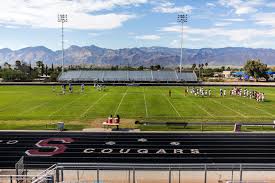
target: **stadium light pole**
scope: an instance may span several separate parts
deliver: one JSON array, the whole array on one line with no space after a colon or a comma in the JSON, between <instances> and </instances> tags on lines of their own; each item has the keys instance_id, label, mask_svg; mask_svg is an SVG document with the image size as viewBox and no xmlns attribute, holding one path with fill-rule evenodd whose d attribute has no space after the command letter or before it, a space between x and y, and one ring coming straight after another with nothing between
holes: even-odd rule
<instances>
[{"instance_id":1,"label":"stadium light pole","mask_svg":"<svg viewBox=\"0 0 275 183\"><path fill-rule=\"evenodd\" d=\"M181 50L180 65L180 73L182 72L182 68L183 52L183 32L184 22L185 24L188 20L187 14L179 14L177 20L180 24L181 22Z\"/></svg>"},{"instance_id":2,"label":"stadium light pole","mask_svg":"<svg viewBox=\"0 0 275 183\"><path fill-rule=\"evenodd\" d=\"M58 14L58 22L61 22L62 27L61 28L62 36L61 34L62 38L62 42L61 40L62 46L62 74L64 71L64 23L68 22L67 14Z\"/></svg>"}]
</instances>

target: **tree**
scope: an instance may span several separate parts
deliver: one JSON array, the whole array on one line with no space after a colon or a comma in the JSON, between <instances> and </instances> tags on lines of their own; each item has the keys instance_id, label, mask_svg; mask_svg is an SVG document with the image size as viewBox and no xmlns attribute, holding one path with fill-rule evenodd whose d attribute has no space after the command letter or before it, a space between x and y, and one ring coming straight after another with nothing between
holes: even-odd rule
<instances>
[{"instance_id":1,"label":"tree","mask_svg":"<svg viewBox=\"0 0 275 183\"><path fill-rule=\"evenodd\" d=\"M192 66L192 70L195 70L196 66L195 62Z\"/></svg>"},{"instance_id":2,"label":"tree","mask_svg":"<svg viewBox=\"0 0 275 183\"><path fill-rule=\"evenodd\" d=\"M208 67L208 63L206 61L205 66L206 67Z\"/></svg>"},{"instance_id":3,"label":"tree","mask_svg":"<svg viewBox=\"0 0 275 183\"><path fill-rule=\"evenodd\" d=\"M48 76L48 65L46 65L45 71L45 75Z\"/></svg>"},{"instance_id":4,"label":"tree","mask_svg":"<svg viewBox=\"0 0 275 183\"><path fill-rule=\"evenodd\" d=\"M41 61L37 61L36 64L38 68L41 68L43 64L43 62Z\"/></svg>"},{"instance_id":5,"label":"tree","mask_svg":"<svg viewBox=\"0 0 275 183\"><path fill-rule=\"evenodd\" d=\"M43 77L45 70L44 64L43 63L41 66L41 74Z\"/></svg>"},{"instance_id":6,"label":"tree","mask_svg":"<svg viewBox=\"0 0 275 183\"><path fill-rule=\"evenodd\" d=\"M161 66L159 65L157 65L155 66L156 70L160 70L161 68Z\"/></svg>"},{"instance_id":7,"label":"tree","mask_svg":"<svg viewBox=\"0 0 275 183\"><path fill-rule=\"evenodd\" d=\"M16 60L15 63L16 69L20 69L21 65L21 61L20 60Z\"/></svg>"},{"instance_id":8,"label":"tree","mask_svg":"<svg viewBox=\"0 0 275 183\"><path fill-rule=\"evenodd\" d=\"M244 68L245 73L252 77L256 79L257 82L259 78L264 77L267 81L268 77L268 76L266 72L268 71L267 65L263 63L258 59L259 60L255 60L251 59L253 60L248 60L245 65Z\"/></svg>"},{"instance_id":9,"label":"tree","mask_svg":"<svg viewBox=\"0 0 275 183\"><path fill-rule=\"evenodd\" d=\"M4 68L7 69L11 69L11 65L9 63L5 62L4 64Z\"/></svg>"},{"instance_id":10,"label":"tree","mask_svg":"<svg viewBox=\"0 0 275 183\"><path fill-rule=\"evenodd\" d=\"M55 71L51 73L50 76L50 81L54 82L57 81L57 80L59 73L58 71Z\"/></svg>"},{"instance_id":11,"label":"tree","mask_svg":"<svg viewBox=\"0 0 275 183\"><path fill-rule=\"evenodd\" d=\"M138 70L144 70L144 67L142 65L138 67Z\"/></svg>"}]
</instances>

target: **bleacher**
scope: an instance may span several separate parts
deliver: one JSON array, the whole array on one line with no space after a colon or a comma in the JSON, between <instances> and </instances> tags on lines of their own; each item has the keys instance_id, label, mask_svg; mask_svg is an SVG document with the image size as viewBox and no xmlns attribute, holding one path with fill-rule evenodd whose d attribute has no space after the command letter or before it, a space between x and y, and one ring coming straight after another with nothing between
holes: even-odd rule
<instances>
[{"instance_id":1,"label":"bleacher","mask_svg":"<svg viewBox=\"0 0 275 183\"><path fill-rule=\"evenodd\" d=\"M99 70L84 71L78 70L80 71L67 71L60 75L58 79L58 81L63 82L67 82L71 81L76 82L89 82L93 81L104 82L197 82L197 77L195 73L191 72L185 72L179 73L175 71L97 71Z\"/></svg>"}]
</instances>

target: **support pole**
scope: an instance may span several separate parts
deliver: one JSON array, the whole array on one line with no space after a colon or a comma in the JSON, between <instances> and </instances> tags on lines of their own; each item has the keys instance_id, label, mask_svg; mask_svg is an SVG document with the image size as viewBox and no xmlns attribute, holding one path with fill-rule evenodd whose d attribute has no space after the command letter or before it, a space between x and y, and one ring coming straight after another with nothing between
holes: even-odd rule
<instances>
[{"instance_id":1,"label":"support pole","mask_svg":"<svg viewBox=\"0 0 275 183\"><path fill-rule=\"evenodd\" d=\"M242 164L240 164L240 181L242 181L242 170L243 172Z\"/></svg>"},{"instance_id":2,"label":"support pole","mask_svg":"<svg viewBox=\"0 0 275 183\"><path fill-rule=\"evenodd\" d=\"M131 170L129 168L128 175L128 183L131 183Z\"/></svg>"},{"instance_id":3,"label":"support pole","mask_svg":"<svg viewBox=\"0 0 275 183\"><path fill-rule=\"evenodd\" d=\"M60 178L59 175L60 177L59 173L59 169L57 167L56 172L56 182L59 183L60 179Z\"/></svg>"},{"instance_id":4,"label":"support pole","mask_svg":"<svg viewBox=\"0 0 275 183\"><path fill-rule=\"evenodd\" d=\"M99 168L97 168L97 183L99 183Z\"/></svg>"},{"instance_id":5,"label":"support pole","mask_svg":"<svg viewBox=\"0 0 275 183\"><path fill-rule=\"evenodd\" d=\"M135 178L135 168L133 168L133 183L136 183Z\"/></svg>"},{"instance_id":6,"label":"support pole","mask_svg":"<svg viewBox=\"0 0 275 183\"><path fill-rule=\"evenodd\" d=\"M171 167L169 165L169 183L171 183Z\"/></svg>"},{"instance_id":7,"label":"support pole","mask_svg":"<svg viewBox=\"0 0 275 183\"><path fill-rule=\"evenodd\" d=\"M235 181L234 180L234 167L233 166L235 165L232 165L232 169L231 178L231 182Z\"/></svg>"},{"instance_id":8,"label":"support pole","mask_svg":"<svg viewBox=\"0 0 275 183\"><path fill-rule=\"evenodd\" d=\"M63 166L61 169L61 182L64 182L64 177Z\"/></svg>"},{"instance_id":9,"label":"support pole","mask_svg":"<svg viewBox=\"0 0 275 183\"><path fill-rule=\"evenodd\" d=\"M181 172L179 168L179 183L181 182Z\"/></svg>"},{"instance_id":10,"label":"support pole","mask_svg":"<svg viewBox=\"0 0 275 183\"><path fill-rule=\"evenodd\" d=\"M79 170L77 170L77 180L79 183Z\"/></svg>"},{"instance_id":11,"label":"support pole","mask_svg":"<svg viewBox=\"0 0 275 183\"><path fill-rule=\"evenodd\" d=\"M205 171L204 174L204 183L207 183L207 165L205 165L204 170Z\"/></svg>"},{"instance_id":12,"label":"support pole","mask_svg":"<svg viewBox=\"0 0 275 183\"><path fill-rule=\"evenodd\" d=\"M182 72L182 68L183 52L183 37L184 23L188 22L187 21L187 14L179 14L178 16L178 20L177 20L180 24L181 22L181 48L180 63L180 70L179 68L180 73Z\"/></svg>"}]
</instances>

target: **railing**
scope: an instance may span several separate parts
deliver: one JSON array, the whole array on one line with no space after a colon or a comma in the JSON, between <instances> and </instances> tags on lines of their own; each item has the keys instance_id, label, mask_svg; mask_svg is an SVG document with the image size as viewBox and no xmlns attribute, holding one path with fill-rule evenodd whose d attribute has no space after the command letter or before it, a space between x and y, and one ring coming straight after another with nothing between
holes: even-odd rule
<instances>
[{"instance_id":1,"label":"railing","mask_svg":"<svg viewBox=\"0 0 275 183\"><path fill-rule=\"evenodd\" d=\"M32 179L32 183L40 183L44 181L50 179L54 179L52 178L55 172L56 172L57 166L56 164L55 164L51 166L47 169L43 171L39 174L38 175L33 177Z\"/></svg>"},{"instance_id":2,"label":"railing","mask_svg":"<svg viewBox=\"0 0 275 183\"><path fill-rule=\"evenodd\" d=\"M246 171L254 172L255 171L275 171L275 164L131 164L109 163L104 164L90 163L58 163L56 166L58 170L62 171L62 177L57 176L55 181L64 181L63 171L70 170L81 170L86 171L88 170L96 172L93 181L99 183L103 180L102 174L103 175L105 171L112 171L116 172L119 171L124 172L128 172L128 183L135 183L139 181L135 181L142 175L137 175L141 172L151 172L153 177L153 173L159 172L166 173L166 179L168 183L172 183L175 178L175 171L178 180L183 179L180 172L188 171L189 172L201 172L201 182L203 183L212 182L207 180L210 172L232 172L232 176L229 182L242 183L246 183L243 180L243 172ZM237 172L237 176L233 177L233 174ZM263 180L262 183L266 183Z\"/></svg>"},{"instance_id":3,"label":"railing","mask_svg":"<svg viewBox=\"0 0 275 183\"><path fill-rule=\"evenodd\" d=\"M31 182L32 178L36 175L0 175L0 182L3 183L7 183L5 182L12 183L16 183L23 182L21 183L25 182L23 183L27 182Z\"/></svg>"},{"instance_id":4,"label":"railing","mask_svg":"<svg viewBox=\"0 0 275 183\"><path fill-rule=\"evenodd\" d=\"M26 180L23 182L40 183L45 183L43 182L51 183L66 182L64 179L66 178L65 173L66 171L68 173L66 175L72 176L71 171L78 172L73 177L78 177L77 183L79 180L79 171L84 171L93 172L94 177L89 180L99 183L104 179L104 175L106 171L123 172L127 172L128 177L125 182L132 183L136 183L138 178L142 177L141 172L149 172L153 174L157 174L159 172L166 177L167 182L172 183L176 176L178 180L184 180L185 177L181 177L181 172L192 172L194 173L199 172L201 176L201 182L205 183L212 182L208 179L212 172L226 172L230 174L232 173L232 177L225 180L229 183L246 183L246 180L244 180L243 172L256 172L260 171L269 172L273 174L271 171L275 171L275 164L134 164L112 163L58 163L51 166L37 175L10 175L0 176L0 180L11 180L5 182L11 182L9 183L17 182L20 180ZM262 180L261 183L268 183L268 181ZM237 174L233 178L233 173ZM29 165L26 167L31 168L31 166ZM256 180L253 182L258 183ZM88 173L89 175L92 173ZM158 178L157 176L154 178ZM69 178L66 179L70 180Z\"/></svg>"}]
</instances>

